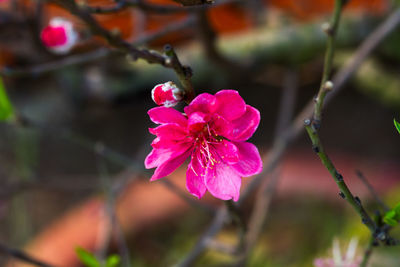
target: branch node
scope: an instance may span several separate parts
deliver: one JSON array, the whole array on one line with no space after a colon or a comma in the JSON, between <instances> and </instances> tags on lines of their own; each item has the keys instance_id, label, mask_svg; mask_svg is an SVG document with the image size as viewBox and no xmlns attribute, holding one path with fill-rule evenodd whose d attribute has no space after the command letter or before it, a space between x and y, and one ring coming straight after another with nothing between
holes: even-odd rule
<instances>
[{"instance_id":1,"label":"branch node","mask_svg":"<svg viewBox=\"0 0 400 267\"><path fill-rule=\"evenodd\" d=\"M193 74L193 71L191 67L187 66L183 66L183 71L186 78L191 78Z\"/></svg>"},{"instance_id":2,"label":"branch node","mask_svg":"<svg viewBox=\"0 0 400 267\"><path fill-rule=\"evenodd\" d=\"M361 206L361 201L359 197L357 196L355 196L354 200L356 201L359 206Z\"/></svg>"},{"instance_id":3,"label":"branch node","mask_svg":"<svg viewBox=\"0 0 400 267\"><path fill-rule=\"evenodd\" d=\"M324 32L329 36L333 35L333 31L334 32L332 27L330 23L328 22L326 22L322 24L321 27Z\"/></svg>"},{"instance_id":4,"label":"branch node","mask_svg":"<svg viewBox=\"0 0 400 267\"><path fill-rule=\"evenodd\" d=\"M164 65L167 65L168 66L172 64L172 59L170 57L166 57L164 61Z\"/></svg>"},{"instance_id":5,"label":"branch node","mask_svg":"<svg viewBox=\"0 0 400 267\"><path fill-rule=\"evenodd\" d=\"M313 145L312 148L312 149L315 153L319 153L320 151L319 147L317 145Z\"/></svg>"},{"instance_id":6,"label":"branch node","mask_svg":"<svg viewBox=\"0 0 400 267\"><path fill-rule=\"evenodd\" d=\"M335 176L338 182L343 182L344 180L342 175L336 171L335 174Z\"/></svg>"},{"instance_id":7,"label":"branch node","mask_svg":"<svg viewBox=\"0 0 400 267\"><path fill-rule=\"evenodd\" d=\"M170 53L173 53L173 49L171 45L170 44L166 44L165 46L164 44L164 51L166 55L170 56L174 55Z\"/></svg>"},{"instance_id":8,"label":"branch node","mask_svg":"<svg viewBox=\"0 0 400 267\"><path fill-rule=\"evenodd\" d=\"M324 85L324 90L329 91L331 91L333 89L334 85L332 81L326 81Z\"/></svg>"},{"instance_id":9,"label":"branch node","mask_svg":"<svg viewBox=\"0 0 400 267\"><path fill-rule=\"evenodd\" d=\"M313 119L312 121L312 125L314 130L319 130L321 127L321 121L317 119Z\"/></svg>"},{"instance_id":10,"label":"branch node","mask_svg":"<svg viewBox=\"0 0 400 267\"><path fill-rule=\"evenodd\" d=\"M385 232L378 228L374 234L373 236L377 239L381 241L385 241L386 240L387 242L387 236Z\"/></svg>"}]
</instances>

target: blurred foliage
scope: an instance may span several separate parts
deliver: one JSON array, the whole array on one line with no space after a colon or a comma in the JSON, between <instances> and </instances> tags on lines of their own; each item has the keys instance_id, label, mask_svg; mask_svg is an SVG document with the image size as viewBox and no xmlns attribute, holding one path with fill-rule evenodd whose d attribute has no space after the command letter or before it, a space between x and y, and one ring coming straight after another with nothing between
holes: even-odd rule
<instances>
[{"instance_id":1,"label":"blurred foliage","mask_svg":"<svg viewBox=\"0 0 400 267\"><path fill-rule=\"evenodd\" d=\"M76 250L77 255L80 260L85 266L90 267L118 267L120 263L120 258L118 255L114 254L108 256L105 262L105 264L102 264L96 257L96 256L84 249L80 247L77 247Z\"/></svg>"},{"instance_id":2,"label":"blurred foliage","mask_svg":"<svg viewBox=\"0 0 400 267\"><path fill-rule=\"evenodd\" d=\"M360 226L360 218L344 203L338 203L311 196L304 196L296 195L289 199L284 199L274 202L264 230L257 245L249 258L248 267L312 267L313 260L318 257L330 257L332 252L332 239L339 238L345 246L354 236L360 240L357 254L360 258L363 252L363 248L369 241L369 232L367 228ZM197 241L207 222L193 210L177 219L175 223L168 223L161 225L149 233L144 233L146 240L141 235L136 241L133 250L133 266L170 266L180 261L193 248L193 244ZM224 253L208 250L194 266L229 266L234 263L234 258ZM383 248L373 253L373 262L385 255L385 262L392 263L400 252L400 247L387 249ZM227 245L236 243L236 230L228 227L217 236L217 240ZM397 267L397 265L381 265L374 263L371 267ZM369 209L373 203L366 203Z\"/></svg>"},{"instance_id":3,"label":"blurred foliage","mask_svg":"<svg viewBox=\"0 0 400 267\"><path fill-rule=\"evenodd\" d=\"M394 120L394 124L398 132L400 133L400 123L397 122L395 118Z\"/></svg>"},{"instance_id":4,"label":"blurred foliage","mask_svg":"<svg viewBox=\"0 0 400 267\"><path fill-rule=\"evenodd\" d=\"M0 76L0 121L6 121L12 119L14 116L14 110L12 105L8 97L2 78Z\"/></svg>"}]
</instances>

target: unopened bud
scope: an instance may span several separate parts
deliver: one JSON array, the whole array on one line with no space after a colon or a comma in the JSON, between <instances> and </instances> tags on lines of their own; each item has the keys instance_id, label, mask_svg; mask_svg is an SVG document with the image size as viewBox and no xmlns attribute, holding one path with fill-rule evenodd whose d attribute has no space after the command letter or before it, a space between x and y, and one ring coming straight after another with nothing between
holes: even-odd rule
<instances>
[{"instance_id":1,"label":"unopened bud","mask_svg":"<svg viewBox=\"0 0 400 267\"><path fill-rule=\"evenodd\" d=\"M168 107L172 107L174 106L182 100L182 91L172 82L170 81L165 83L156 85L152 90L152 98L154 102L158 105Z\"/></svg>"},{"instance_id":2,"label":"unopened bud","mask_svg":"<svg viewBox=\"0 0 400 267\"><path fill-rule=\"evenodd\" d=\"M73 48L76 43L78 39L78 35L74 30L72 22L63 18L57 17L50 20L49 24L42 30L41 35L41 40L46 47L53 52L60 54L64 54L69 52Z\"/></svg>"}]
</instances>

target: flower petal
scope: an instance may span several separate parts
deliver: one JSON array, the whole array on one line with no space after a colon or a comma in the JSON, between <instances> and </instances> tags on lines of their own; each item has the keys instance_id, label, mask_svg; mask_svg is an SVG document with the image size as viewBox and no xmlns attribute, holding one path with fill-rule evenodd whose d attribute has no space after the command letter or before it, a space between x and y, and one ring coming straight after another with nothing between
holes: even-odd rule
<instances>
[{"instance_id":1,"label":"flower petal","mask_svg":"<svg viewBox=\"0 0 400 267\"><path fill-rule=\"evenodd\" d=\"M208 166L205 175L205 180L206 186L208 190L213 196L223 200L233 199L233 201L237 201L239 199L240 193L241 182L241 178L234 169L231 168L231 166L230 166L223 163L212 166Z\"/></svg>"},{"instance_id":2,"label":"flower petal","mask_svg":"<svg viewBox=\"0 0 400 267\"><path fill-rule=\"evenodd\" d=\"M211 145L214 147L215 151L218 155L218 156L224 163L229 164L234 164L238 162L239 160L238 148L232 143L226 140L222 140L222 141Z\"/></svg>"},{"instance_id":3,"label":"flower petal","mask_svg":"<svg viewBox=\"0 0 400 267\"><path fill-rule=\"evenodd\" d=\"M189 105L184 108L185 113L189 116L191 114L195 112L201 112L205 114L213 113L217 107L217 103L216 98L215 96L207 93L203 93L203 94L198 95Z\"/></svg>"},{"instance_id":4,"label":"flower petal","mask_svg":"<svg viewBox=\"0 0 400 267\"><path fill-rule=\"evenodd\" d=\"M189 149L192 145L191 143L183 143L167 148L154 148L145 159L145 165L146 169L149 169L157 167L163 164L169 160L174 158L182 154Z\"/></svg>"},{"instance_id":5,"label":"flower petal","mask_svg":"<svg viewBox=\"0 0 400 267\"><path fill-rule=\"evenodd\" d=\"M232 124L227 120L220 115L215 113L209 123L210 127L210 128L214 130L216 134L225 137L229 137L232 131Z\"/></svg>"},{"instance_id":6,"label":"flower petal","mask_svg":"<svg viewBox=\"0 0 400 267\"><path fill-rule=\"evenodd\" d=\"M200 112L194 112L189 115L188 122L188 127L189 131L194 132L198 132L202 131L207 122L205 114Z\"/></svg>"},{"instance_id":7,"label":"flower petal","mask_svg":"<svg viewBox=\"0 0 400 267\"><path fill-rule=\"evenodd\" d=\"M260 112L256 109L248 105L246 107L246 112L239 118L231 122L232 124L232 131L229 137L229 139L236 141L245 141L251 137L257 128L259 124L260 120Z\"/></svg>"},{"instance_id":8,"label":"flower petal","mask_svg":"<svg viewBox=\"0 0 400 267\"><path fill-rule=\"evenodd\" d=\"M173 123L170 124L164 124L159 126L155 128L151 128L149 129L150 133L151 133L157 136L157 138L153 141L152 146L155 148L168 148L173 146L179 143L192 141L190 136L186 131L186 129L179 125L174 123L172 124Z\"/></svg>"},{"instance_id":9,"label":"flower petal","mask_svg":"<svg viewBox=\"0 0 400 267\"><path fill-rule=\"evenodd\" d=\"M237 119L242 116L245 112L246 110L246 106L245 102L236 90L222 90L215 94L215 95L218 105L216 112L217 113L226 119L231 121Z\"/></svg>"},{"instance_id":10,"label":"flower petal","mask_svg":"<svg viewBox=\"0 0 400 267\"><path fill-rule=\"evenodd\" d=\"M238 150L239 159L238 163L230 166L242 177L246 177L258 174L262 171L262 162L259 151L256 146L250 143L246 142L234 142Z\"/></svg>"},{"instance_id":11,"label":"flower petal","mask_svg":"<svg viewBox=\"0 0 400 267\"><path fill-rule=\"evenodd\" d=\"M150 180L151 181L153 181L164 177L168 175L178 168L179 166L183 164L186 159L190 156L191 150L192 149L187 149L185 152L171 159L170 159L161 165L158 166Z\"/></svg>"},{"instance_id":12,"label":"flower petal","mask_svg":"<svg viewBox=\"0 0 400 267\"><path fill-rule=\"evenodd\" d=\"M160 124L171 123L175 123L180 125L184 127L187 125L187 119L183 114L176 110L172 108L162 107L155 107L157 108L153 108L148 111L148 114L151 120L155 123Z\"/></svg>"},{"instance_id":13,"label":"flower petal","mask_svg":"<svg viewBox=\"0 0 400 267\"><path fill-rule=\"evenodd\" d=\"M206 187L204 183L204 174L205 170L201 166L199 160L198 162L198 157L192 157L192 159L190 163L189 164L186 175L186 186L189 192L200 199L204 195L206 191Z\"/></svg>"}]
</instances>

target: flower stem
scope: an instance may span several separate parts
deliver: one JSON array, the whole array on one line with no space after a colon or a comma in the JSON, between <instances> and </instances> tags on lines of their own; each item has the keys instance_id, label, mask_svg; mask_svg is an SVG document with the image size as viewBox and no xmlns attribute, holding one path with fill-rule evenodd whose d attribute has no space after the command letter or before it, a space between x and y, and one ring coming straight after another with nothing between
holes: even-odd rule
<instances>
[{"instance_id":1,"label":"flower stem","mask_svg":"<svg viewBox=\"0 0 400 267\"><path fill-rule=\"evenodd\" d=\"M324 66L323 73L321 81L320 89L317 96L316 100L314 116L314 120L321 121L321 116L322 108L324 100L326 93L330 90L325 90L326 84L331 76L333 61L334 52L336 37L341 16L341 12L344 6L347 1L345 0L336 0L333 14L331 22L323 25L323 29L327 35L327 45L325 57L324 62Z\"/></svg>"},{"instance_id":2,"label":"flower stem","mask_svg":"<svg viewBox=\"0 0 400 267\"><path fill-rule=\"evenodd\" d=\"M340 195L344 196L344 198L356 211L360 216L362 218L362 222L374 233L377 228L375 223L367 213L361 204L358 198L353 196L353 195L347 186L341 174L337 170L332 162L328 156L325 152L320 140L317 130L313 129L312 123L306 120L305 125L306 130L312 142L313 148L319 157L324 166L327 168L331 175L334 179L340 190Z\"/></svg>"},{"instance_id":3,"label":"flower stem","mask_svg":"<svg viewBox=\"0 0 400 267\"><path fill-rule=\"evenodd\" d=\"M376 242L374 237L371 237L371 239L368 245L368 246L365 251L364 254L362 261L360 265L360 267L367 267L367 265L369 261L375 242Z\"/></svg>"},{"instance_id":4,"label":"flower stem","mask_svg":"<svg viewBox=\"0 0 400 267\"><path fill-rule=\"evenodd\" d=\"M175 52L171 45L165 45L164 48L165 53L169 60L168 64L171 65L175 72L179 80L183 87L185 93L184 98L185 102L188 104L194 99L195 95L194 89L191 80L192 75L192 71L190 67L182 65Z\"/></svg>"},{"instance_id":5,"label":"flower stem","mask_svg":"<svg viewBox=\"0 0 400 267\"><path fill-rule=\"evenodd\" d=\"M356 211L360 216L363 222L370 230L373 235L377 235L376 231L377 227L375 223L367 213L363 207L358 197L354 197L344 181L343 177L337 170L332 162L324 150L318 133L321 123L321 117L325 96L333 88L333 84L329 81L332 69L332 65L335 45L335 40L340 20L342 8L347 1L343 0L336 0L333 15L331 22L323 27L328 36L327 43L327 48L325 56L323 76L318 94L315 100L314 114L311 120L309 119L305 120L305 128L312 142L313 149L317 154L323 164L328 170L340 189L340 194Z\"/></svg>"}]
</instances>

